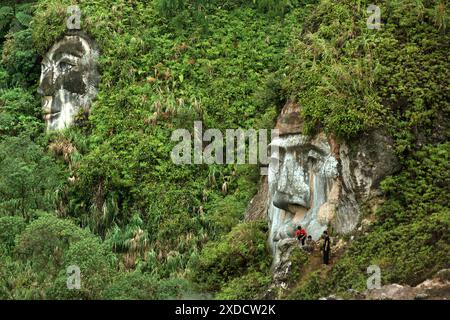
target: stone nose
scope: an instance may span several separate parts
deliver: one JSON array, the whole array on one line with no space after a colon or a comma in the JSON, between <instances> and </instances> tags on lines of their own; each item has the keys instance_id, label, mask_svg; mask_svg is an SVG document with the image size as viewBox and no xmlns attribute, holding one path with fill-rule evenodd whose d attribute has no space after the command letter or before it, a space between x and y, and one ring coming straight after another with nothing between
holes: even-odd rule
<instances>
[{"instance_id":1,"label":"stone nose","mask_svg":"<svg viewBox=\"0 0 450 320\"><path fill-rule=\"evenodd\" d=\"M50 70L41 76L41 81L39 86L37 90L38 94L42 95L43 96L53 96L55 91L53 83L53 70Z\"/></svg>"},{"instance_id":2,"label":"stone nose","mask_svg":"<svg viewBox=\"0 0 450 320\"><path fill-rule=\"evenodd\" d=\"M280 171L277 183L277 187L273 199L273 205L281 209L289 211L288 210L289 205L295 205L304 207L308 209L309 207L309 197L310 191L306 175L308 172L307 168L303 168L300 163L298 163L292 154L286 154L284 161L280 164Z\"/></svg>"},{"instance_id":3,"label":"stone nose","mask_svg":"<svg viewBox=\"0 0 450 320\"><path fill-rule=\"evenodd\" d=\"M289 196L293 196L296 191L294 187L296 180L303 179L303 169L297 164L295 159L291 153L286 153L284 160L281 164L279 177L277 185L277 191L281 192Z\"/></svg>"},{"instance_id":4,"label":"stone nose","mask_svg":"<svg viewBox=\"0 0 450 320\"><path fill-rule=\"evenodd\" d=\"M289 207L289 202L286 196L278 192L276 192L273 201L273 205L278 208L283 210L288 211Z\"/></svg>"}]
</instances>

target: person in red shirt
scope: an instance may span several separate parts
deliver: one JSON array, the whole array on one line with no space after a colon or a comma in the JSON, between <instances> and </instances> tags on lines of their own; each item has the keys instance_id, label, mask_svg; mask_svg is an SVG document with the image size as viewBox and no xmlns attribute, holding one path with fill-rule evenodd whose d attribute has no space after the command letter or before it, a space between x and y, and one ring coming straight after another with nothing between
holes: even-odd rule
<instances>
[{"instance_id":1,"label":"person in red shirt","mask_svg":"<svg viewBox=\"0 0 450 320\"><path fill-rule=\"evenodd\" d=\"M307 237L307 233L306 233L305 229L304 229L299 225L297 228L296 232L295 234L298 240L301 241L302 246L304 246L306 237Z\"/></svg>"}]
</instances>

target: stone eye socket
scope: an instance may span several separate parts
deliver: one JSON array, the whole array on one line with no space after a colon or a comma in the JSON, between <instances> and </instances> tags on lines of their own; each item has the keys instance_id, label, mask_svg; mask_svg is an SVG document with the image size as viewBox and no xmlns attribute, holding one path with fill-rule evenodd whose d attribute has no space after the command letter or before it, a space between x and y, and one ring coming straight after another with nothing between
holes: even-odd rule
<instances>
[{"instance_id":1,"label":"stone eye socket","mask_svg":"<svg viewBox=\"0 0 450 320\"><path fill-rule=\"evenodd\" d=\"M44 73L49 69L49 66L47 64L43 63L41 65L41 72Z\"/></svg>"},{"instance_id":2,"label":"stone eye socket","mask_svg":"<svg viewBox=\"0 0 450 320\"><path fill-rule=\"evenodd\" d=\"M70 71L74 66L71 64L67 62L62 61L62 62L59 63L58 66L60 72L63 73Z\"/></svg>"}]
</instances>

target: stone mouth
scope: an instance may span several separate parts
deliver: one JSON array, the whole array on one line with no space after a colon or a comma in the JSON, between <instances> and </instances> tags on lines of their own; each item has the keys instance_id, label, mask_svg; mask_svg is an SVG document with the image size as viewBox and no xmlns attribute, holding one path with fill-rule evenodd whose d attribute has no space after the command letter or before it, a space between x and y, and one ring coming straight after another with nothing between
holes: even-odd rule
<instances>
[{"instance_id":1,"label":"stone mouth","mask_svg":"<svg viewBox=\"0 0 450 320\"><path fill-rule=\"evenodd\" d=\"M44 119L47 120L51 120L51 119L59 117L59 116L61 113L61 111L52 111L52 107L53 97L51 96L46 96L42 97L42 107L44 115Z\"/></svg>"},{"instance_id":2,"label":"stone mouth","mask_svg":"<svg viewBox=\"0 0 450 320\"><path fill-rule=\"evenodd\" d=\"M50 120L56 118L60 115L61 112L56 112L54 113L48 113L44 114L44 119L46 120Z\"/></svg>"},{"instance_id":3,"label":"stone mouth","mask_svg":"<svg viewBox=\"0 0 450 320\"><path fill-rule=\"evenodd\" d=\"M296 216L299 215L305 216L308 210L308 209L301 205L295 204L289 204L286 211Z\"/></svg>"}]
</instances>

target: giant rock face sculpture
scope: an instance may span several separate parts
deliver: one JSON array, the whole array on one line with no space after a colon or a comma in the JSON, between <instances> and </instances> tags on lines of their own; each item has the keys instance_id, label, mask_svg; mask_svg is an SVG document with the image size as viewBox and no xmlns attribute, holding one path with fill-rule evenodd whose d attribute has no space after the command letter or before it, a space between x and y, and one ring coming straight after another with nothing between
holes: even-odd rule
<instances>
[{"instance_id":1,"label":"giant rock face sculpture","mask_svg":"<svg viewBox=\"0 0 450 320\"><path fill-rule=\"evenodd\" d=\"M41 66L42 67L39 87L38 92L42 97L42 105L47 128L48 131L63 129L70 126L74 121L77 114L82 111L88 112L93 101L97 94L97 88L99 80L99 75L97 69L97 62L99 53L95 44L89 37L82 33L73 33L65 36L53 45L48 52L44 55Z\"/></svg>"},{"instance_id":2,"label":"giant rock face sculpture","mask_svg":"<svg viewBox=\"0 0 450 320\"><path fill-rule=\"evenodd\" d=\"M269 243L271 244L276 263L279 252L278 246L282 244L284 239L292 239L297 225L302 225L313 238L317 240L326 228L336 209L336 202L339 194L338 161L333 153L327 138L324 134L319 134L312 138L301 134L301 123L298 106L293 103L288 103L282 111L276 127L279 131L279 137L273 140L271 145L276 147L271 155L268 180L269 188L269 200L268 215L270 227Z\"/></svg>"},{"instance_id":3,"label":"giant rock face sculpture","mask_svg":"<svg viewBox=\"0 0 450 320\"><path fill-rule=\"evenodd\" d=\"M361 134L358 138L338 144L334 138L321 132L311 137L302 134L302 122L299 106L293 102L288 102L281 112L276 125L280 135L270 143L279 148L273 148L269 166L267 204L267 217L269 221L269 243L273 256L273 267L277 270L283 270L293 244L298 243L294 237L296 226L301 225L313 239L318 239L323 231L331 227L336 234L347 234L353 232L360 221L360 204L370 202L380 196L379 183L384 177L393 173L398 169L398 162L392 147L392 138L379 131Z\"/></svg>"}]
</instances>

